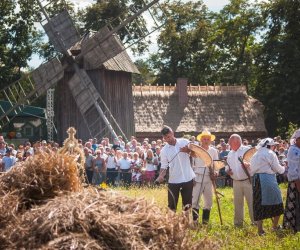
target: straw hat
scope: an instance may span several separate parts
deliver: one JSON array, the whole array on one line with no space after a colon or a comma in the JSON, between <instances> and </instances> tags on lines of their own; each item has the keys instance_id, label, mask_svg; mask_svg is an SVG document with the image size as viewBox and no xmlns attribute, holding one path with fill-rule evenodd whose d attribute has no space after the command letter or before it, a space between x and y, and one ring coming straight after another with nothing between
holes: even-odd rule
<instances>
[{"instance_id":1,"label":"straw hat","mask_svg":"<svg viewBox=\"0 0 300 250\"><path fill-rule=\"evenodd\" d=\"M197 136L197 140L200 141L201 141L202 137L205 136L210 136L211 141L214 141L215 139L215 135L212 134L208 131L206 130L204 131Z\"/></svg>"}]
</instances>

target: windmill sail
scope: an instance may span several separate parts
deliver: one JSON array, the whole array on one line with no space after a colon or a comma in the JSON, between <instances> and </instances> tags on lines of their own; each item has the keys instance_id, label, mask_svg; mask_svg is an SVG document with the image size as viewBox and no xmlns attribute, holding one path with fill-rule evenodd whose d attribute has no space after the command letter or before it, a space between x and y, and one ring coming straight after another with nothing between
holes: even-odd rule
<instances>
[{"instance_id":1,"label":"windmill sail","mask_svg":"<svg viewBox=\"0 0 300 250\"><path fill-rule=\"evenodd\" d=\"M23 110L25 106L31 103L36 100L39 96L43 94L50 88L58 81L63 77L63 68L60 62L56 57L50 61L42 65L32 72L26 75L19 80L11 84L5 88L0 91L0 95L1 99L8 102L8 108L4 109L3 104L0 104L0 115L1 127L5 127L11 120Z\"/></svg>"},{"instance_id":2,"label":"windmill sail","mask_svg":"<svg viewBox=\"0 0 300 250\"><path fill-rule=\"evenodd\" d=\"M41 23L49 37L50 42L54 45L55 49L61 53L67 58L64 65L56 58L51 60L23 78L0 91L0 96L10 103L10 108L5 111L0 105L0 120L9 122L8 114L12 112L16 115L22 110L24 104L32 102L39 96L44 93L61 79L64 77L64 72L66 68L70 69L74 71L74 76L68 84L73 96L86 124L89 124L89 112L97 112L103 120L113 136L116 136L115 128L126 138L122 130L98 92L84 69L80 69L78 63L82 63L82 59L92 67L98 67L107 62L124 51L127 47L131 46L156 30L161 26L153 13L158 13L159 6L154 6L158 4L159 0L155 0L148 3L144 1L138 9L131 5L132 13L124 20L118 18L119 23L115 26L111 22L92 37L83 43L79 43L80 38L72 20L67 11L64 11L50 18L46 11L48 5L56 4L56 0L52 0L42 1L36 0L39 5L42 12L42 18ZM147 29L141 17L146 13L150 17L153 29ZM138 36L133 36L130 32L128 25L133 25L138 27L140 31ZM128 31L127 36L126 47L120 41L119 36L120 32ZM92 136L99 134L99 128L94 120L94 127L88 126ZM80 47L76 54L72 54L71 48L79 44ZM155 7L156 9L150 10Z\"/></svg>"},{"instance_id":3,"label":"windmill sail","mask_svg":"<svg viewBox=\"0 0 300 250\"><path fill-rule=\"evenodd\" d=\"M61 53L65 53L65 48L69 49L72 46L80 40L80 37L70 16L68 12L65 10L47 21L43 26L44 29L50 41L58 52L59 51ZM57 36L59 35L62 43L59 43L57 40ZM61 44L64 46L62 48Z\"/></svg>"}]
</instances>

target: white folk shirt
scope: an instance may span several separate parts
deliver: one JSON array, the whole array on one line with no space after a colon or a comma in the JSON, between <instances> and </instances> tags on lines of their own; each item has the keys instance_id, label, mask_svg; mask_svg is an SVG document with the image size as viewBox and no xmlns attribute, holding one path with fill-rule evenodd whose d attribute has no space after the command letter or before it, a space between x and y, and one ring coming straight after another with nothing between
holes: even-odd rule
<instances>
[{"instance_id":1,"label":"white folk shirt","mask_svg":"<svg viewBox=\"0 0 300 250\"><path fill-rule=\"evenodd\" d=\"M182 183L191 181L195 176L195 175L192 169L190 161L190 158L188 154L183 152L180 152L180 148L187 146L189 142L187 139L176 139L176 143L174 146L172 145L167 144L162 148L160 156L161 158L161 169L167 169L168 166L169 168L169 183Z\"/></svg>"},{"instance_id":2,"label":"white folk shirt","mask_svg":"<svg viewBox=\"0 0 300 250\"><path fill-rule=\"evenodd\" d=\"M285 170L285 168L284 167L280 165L277 155L270 149L263 147L262 147L254 154L251 160L250 165L250 172L251 176L257 173L275 174L276 173L283 174Z\"/></svg>"},{"instance_id":3,"label":"white folk shirt","mask_svg":"<svg viewBox=\"0 0 300 250\"><path fill-rule=\"evenodd\" d=\"M288 166L288 174L287 172L288 181L294 181L300 179L300 148L294 145L293 145L289 148L287 156Z\"/></svg>"},{"instance_id":4,"label":"white folk shirt","mask_svg":"<svg viewBox=\"0 0 300 250\"><path fill-rule=\"evenodd\" d=\"M202 159L198 158L193 158L193 169L196 175L196 180L199 175L203 175L209 176L209 170L206 166L205 168L204 161ZM207 151L213 160L218 160L218 152L215 148L210 146L208 150Z\"/></svg>"},{"instance_id":5,"label":"white folk shirt","mask_svg":"<svg viewBox=\"0 0 300 250\"><path fill-rule=\"evenodd\" d=\"M234 180L244 180L248 178L244 171L240 162L238 159L239 157L243 158L244 153L249 149L249 147L242 145L241 145L239 149L237 151L231 150L228 154L227 158L227 162L229 165L233 173L234 174L230 177ZM226 165L225 170L228 171L229 169L228 165L227 167Z\"/></svg>"}]
</instances>

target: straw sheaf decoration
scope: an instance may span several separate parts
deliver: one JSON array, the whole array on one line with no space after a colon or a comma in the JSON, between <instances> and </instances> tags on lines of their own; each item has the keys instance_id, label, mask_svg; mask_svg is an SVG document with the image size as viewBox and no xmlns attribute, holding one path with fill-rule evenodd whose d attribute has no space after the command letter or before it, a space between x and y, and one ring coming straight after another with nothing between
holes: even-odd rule
<instances>
[{"instance_id":1,"label":"straw sheaf decoration","mask_svg":"<svg viewBox=\"0 0 300 250\"><path fill-rule=\"evenodd\" d=\"M205 239L198 241L193 240L188 228L187 222L184 216L180 216L170 211L164 211L154 204L150 204L143 199L134 199L123 197L111 192L99 192L95 189L90 188L78 193L72 193L68 195L58 196L51 200L46 204L32 208L20 216L14 218L1 233L2 243L0 249L14 248L37 249L214 249L219 248L217 244Z\"/></svg>"}]
</instances>

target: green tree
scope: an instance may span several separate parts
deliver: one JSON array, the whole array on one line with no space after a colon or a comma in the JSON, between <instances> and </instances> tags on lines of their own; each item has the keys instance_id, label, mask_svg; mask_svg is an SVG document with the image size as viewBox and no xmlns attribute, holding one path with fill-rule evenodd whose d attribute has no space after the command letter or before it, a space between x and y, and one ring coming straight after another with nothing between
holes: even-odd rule
<instances>
[{"instance_id":1,"label":"green tree","mask_svg":"<svg viewBox=\"0 0 300 250\"><path fill-rule=\"evenodd\" d=\"M135 64L140 72L140 74L137 74L133 75L133 83L138 85L143 84L153 84L156 78L155 74L151 68L148 60L139 59L135 61Z\"/></svg>"},{"instance_id":2,"label":"green tree","mask_svg":"<svg viewBox=\"0 0 300 250\"><path fill-rule=\"evenodd\" d=\"M178 77L187 77L191 83L203 83L206 81L207 61L209 58L209 50L206 45L207 38L210 27L209 15L207 9L203 4L202 1L191 1L184 3L180 1L172 1L174 2L164 4L163 7L165 12L167 13L168 19L159 36L157 41L159 49L158 53L153 54L150 59L152 68L158 72L157 81L160 84L174 83Z\"/></svg>"},{"instance_id":3,"label":"green tree","mask_svg":"<svg viewBox=\"0 0 300 250\"><path fill-rule=\"evenodd\" d=\"M299 99L300 91L300 28L300 2L297 0L274 0L269 3L261 4L266 25L266 32L263 38L256 61L258 69L258 79L255 88L255 96L262 101L266 108L265 112L267 129L272 136L283 131L287 131L290 123L300 125L300 103Z\"/></svg>"},{"instance_id":4,"label":"green tree","mask_svg":"<svg viewBox=\"0 0 300 250\"><path fill-rule=\"evenodd\" d=\"M261 16L259 6L250 4L248 0L231 0L229 4L224 7L220 12L214 15L214 22L210 40L210 46L213 51L213 59L212 64L215 69L214 75L211 79L213 82L228 83L232 85L251 85L255 80L255 69L254 62L255 52L257 45L257 37L262 26L263 25Z\"/></svg>"},{"instance_id":5,"label":"green tree","mask_svg":"<svg viewBox=\"0 0 300 250\"><path fill-rule=\"evenodd\" d=\"M21 77L22 73L22 68L28 67L28 60L37 49L41 35L34 26L34 16L35 8L33 8L33 0L23 1L6 0L4 1L0 1L0 88L2 88Z\"/></svg>"}]
</instances>

